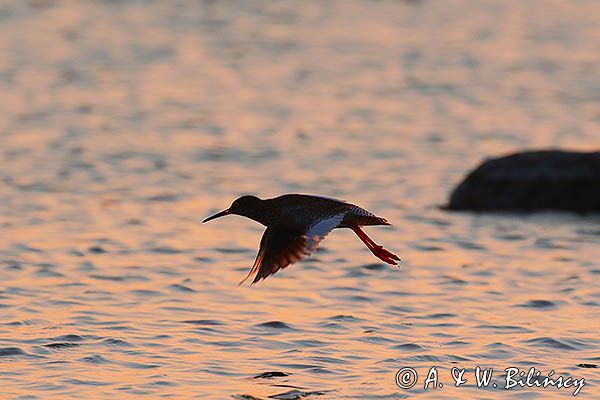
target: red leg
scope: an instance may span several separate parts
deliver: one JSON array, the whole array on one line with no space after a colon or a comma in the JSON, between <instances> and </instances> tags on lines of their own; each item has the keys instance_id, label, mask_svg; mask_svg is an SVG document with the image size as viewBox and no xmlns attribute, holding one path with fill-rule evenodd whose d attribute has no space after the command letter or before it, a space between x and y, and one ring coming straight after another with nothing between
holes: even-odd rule
<instances>
[{"instance_id":1,"label":"red leg","mask_svg":"<svg viewBox=\"0 0 600 400\"><path fill-rule=\"evenodd\" d=\"M394 254L383 248L383 246L377 245L358 225L351 227L351 228L375 256L387 263L393 265L398 265L400 258Z\"/></svg>"}]
</instances>

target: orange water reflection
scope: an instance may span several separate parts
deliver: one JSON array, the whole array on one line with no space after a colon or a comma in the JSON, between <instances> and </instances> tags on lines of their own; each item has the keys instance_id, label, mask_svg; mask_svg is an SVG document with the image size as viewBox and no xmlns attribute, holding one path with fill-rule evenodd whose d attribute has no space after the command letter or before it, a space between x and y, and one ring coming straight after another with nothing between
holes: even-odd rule
<instances>
[{"instance_id":1,"label":"orange water reflection","mask_svg":"<svg viewBox=\"0 0 600 400\"><path fill-rule=\"evenodd\" d=\"M597 370L576 367L581 363L598 364L598 218L550 214L532 216L448 214L438 209L453 184L483 157L523 148L556 146L589 150L598 148L598 3L539 1L504 4L473 2L322 1L304 4L249 2L8 2L1 11L0 108L0 223L4 238L0 254L0 344L3 396L112 398L157 397L219 399L245 394L265 398L288 390L329 391L317 398L396 398L423 392L398 390L393 374L404 365L423 371L437 364L447 387L425 393L430 396L503 398L504 391L450 388L449 368L528 366L587 379L582 395L594 395L600 382ZM203 226L201 220L245 192L270 197L288 192L316 193L353 201L392 221L394 228L368 228L369 235L404 259L399 269L379 264L351 231L336 230L312 259L289 268L251 288L237 285L254 260L263 227L246 219L231 217ZM529 390L541 398L564 396L567 390ZM289 373L284 378L251 379L267 370Z\"/></svg>"}]
</instances>

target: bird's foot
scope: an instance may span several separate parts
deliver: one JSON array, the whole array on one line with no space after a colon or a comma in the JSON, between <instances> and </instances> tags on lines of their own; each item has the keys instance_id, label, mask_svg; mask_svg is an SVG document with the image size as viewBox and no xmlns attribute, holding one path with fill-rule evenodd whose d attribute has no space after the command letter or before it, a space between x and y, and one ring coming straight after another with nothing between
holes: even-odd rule
<instances>
[{"instance_id":1,"label":"bird's foot","mask_svg":"<svg viewBox=\"0 0 600 400\"><path fill-rule=\"evenodd\" d=\"M376 245L371 250L374 255L383 261L391 265L398 265L398 264L401 260L398 256L392 253L381 246L380 245Z\"/></svg>"}]
</instances>

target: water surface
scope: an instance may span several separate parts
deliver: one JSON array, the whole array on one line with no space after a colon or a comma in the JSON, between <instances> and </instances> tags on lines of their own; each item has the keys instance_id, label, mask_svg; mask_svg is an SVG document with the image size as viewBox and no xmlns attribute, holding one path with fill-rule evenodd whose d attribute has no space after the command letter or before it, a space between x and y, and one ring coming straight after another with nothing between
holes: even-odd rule
<instances>
[{"instance_id":1,"label":"water surface","mask_svg":"<svg viewBox=\"0 0 600 400\"><path fill-rule=\"evenodd\" d=\"M554 147L589 150L600 147L600 5L595 1L531 1L506 3L479 1L280 1L105 1L5 1L0 7L0 197L0 377L3 398L78 398L397 399L417 394L430 398L505 398L503 389L451 388L450 368L530 368L586 379L580 398L600 397L600 318L600 217L547 213L532 215L447 213L439 209L453 185L484 157L525 148ZM349 230L334 231L310 260L288 268L254 287L237 286L254 260L263 227L247 219L228 217L202 226L201 220L245 192L267 197L289 192L315 193L350 200L392 221L394 227L368 228L368 234L404 259L399 269L378 262ZM397 369L410 366L422 374L437 365L444 389L402 391L393 382ZM572 397L572 388L511 390L514 398Z\"/></svg>"}]
</instances>

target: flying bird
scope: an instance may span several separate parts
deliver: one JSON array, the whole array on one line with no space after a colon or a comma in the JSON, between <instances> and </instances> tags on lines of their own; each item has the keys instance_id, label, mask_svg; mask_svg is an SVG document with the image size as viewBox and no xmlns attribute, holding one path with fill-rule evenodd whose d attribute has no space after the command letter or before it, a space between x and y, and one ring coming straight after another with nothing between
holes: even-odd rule
<instances>
[{"instance_id":1,"label":"flying bird","mask_svg":"<svg viewBox=\"0 0 600 400\"><path fill-rule=\"evenodd\" d=\"M348 228L354 231L361 240L376 257L391 265L398 265L400 258L376 243L362 230L360 226L379 225L390 225L386 219L377 216L359 206L335 199L318 196L298 194L287 194L264 200L252 195L247 195L237 198L228 209L208 217L202 223L227 215L233 214L247 217L266 226L254 264L245 279L240 282L241 284L254 275L253 284L267 277L312 253L331 230L338 228Z\"/></svg>"}]
</instances>

